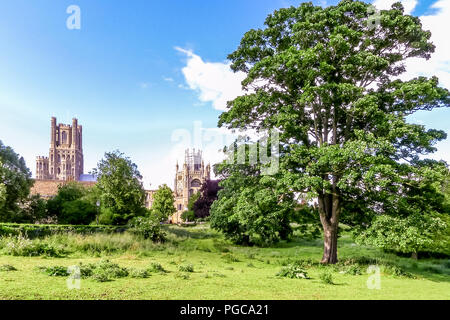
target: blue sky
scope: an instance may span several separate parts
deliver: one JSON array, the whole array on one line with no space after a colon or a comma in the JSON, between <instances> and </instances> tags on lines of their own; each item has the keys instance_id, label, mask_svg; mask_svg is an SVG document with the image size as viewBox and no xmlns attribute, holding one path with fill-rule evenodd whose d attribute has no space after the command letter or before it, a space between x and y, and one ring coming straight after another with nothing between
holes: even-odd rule
<instances>
[{"instance_id":1,"label":"blue sky","mask_svg":"<svg viewBox=\"0 0 450 320\"><path fill-rule=\"evenodd\" d=\"M48 155L50 116L56 116L61 123L71 123L72 117L77 117L83 126L84 136L85 172L90 171L102 157L105 151L120 149L139 165L146 187L156 188L161 183L172 185L176 158L182 160L183 141L173 141L176 137L190 133L192 139L194 127L201 122L202 132L214 131L223 101L239 93L239 76L230 73L226 56L236 49L243 34L251 28L261 27L266 16L277 8L300 4L300 1L271 0L209 0L158 1L136 0L131 1L85 0L58 1L50 0L17 0L0 2L0 139L23 156L34 174L36 155ZM444 0L439 8L432 7L437 1L405 0L405 5L417 16L428 15L429 21L448 21L449 0ZM450 78L447 46L438 52L437 57L428 67L423 63L411 63L412 74L434 72L446 79ZM439 110L432 114L421 114L414 117L414 121L450 132L448 110ZM69 30L66 26L67 6L77 4L81 11L81 29ZM440 151L437 156L449 160L450 145L446 142L439 145ZM214 163L216 147L205 155ZM442 32L437 45L446 43L446 36ZM389 4L390 0L376 0L380 7ZM316 1L317 4L333 4L337 1Z\"/></svg>"}]
</instances>

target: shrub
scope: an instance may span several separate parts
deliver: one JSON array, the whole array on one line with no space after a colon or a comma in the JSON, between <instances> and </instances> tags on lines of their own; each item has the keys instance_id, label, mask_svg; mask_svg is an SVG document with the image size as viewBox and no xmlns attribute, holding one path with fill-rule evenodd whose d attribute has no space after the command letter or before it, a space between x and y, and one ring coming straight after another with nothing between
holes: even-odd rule
<instances>
[{"instance_id":1,"label":"shrub","mask_svg":"<svg viewBox=\"0 0 450 320\"><path fill-rule=\"evenodd\" d=\"M5 253L10 255L17 256L39 256L60 257L65 254L65 250L52 244L37 240L31 240L21 235L17 237L10 237L4 240L6 243L4 250Z\"/></svg>"},{"instance_id":2,"label":"shrub","mask_svg":"<svg viewBox=\"0 0 450 320\"><path fill-rule=\"evenodd\" d=\"M50 276L57 276L55 277L64 276L68 276L69 274L67 270L67 267L61 266L52 266L50 267L38 267L39 270L44 273Z\"/></svg>"},{"instance_id":3,"label":"shrub","mask_svg":"<svg viewBox=\"0 0 450 320\"><path fill-rule=\"evenodd\" d=\"M354 275L362 275L363 273L360 266L356 265L349 265L344 271L345 274Z\"/></svg>"},{"instance_id":4,"label":"shrub","mask_svg":"<svg viewBox=\"0 0 450 320\"><path fill-rule=\"evenodd\" d=\"M119 265L108 260L102 260L99 264L98 263L93 271L93 276L97 275L104 275L108 277L110 279L118 278L127 277L129 273L127 269L119 266Z\"/></svg>"},{"instance_id":5,"label":"shrub","mask_svg":"<svg viewBox=\"0 0 450 320\"><path fill-rule=\"evenodd\" d=\"M194 272L194 268L192 264L189 264L185 265L180 265L179 267L179 271L184 272Z\"/></svg>"},{"instance_id":6,"label":"shrub","mask_svg":"<svg viewBox=\"0 0 450 320\"><path fill-rule=\"evenodd\" d=\"M334 284L333 279L332 272L329 270L327 270L323 272L319 275L320 280L324 283L327 284Z\"/></svg>"},{"instance_id":7,"label":"shrub","mask_svg":"<svg viewBox=\"0 0 450 320\"><path fill-rule=\"evenodd\" d=\"M178 272L175 274L175 278L177 278L185 280L191 279L190 278L189 274L184 273L180 272Z\"/></svg>"},{"instance_id":8,"label":"shrub","mask_svg":"<svg viewBox=\"0 0 450 320\"><path fill-rule=\"evenodd\" d=\"M291 264L287 266L282 268L277 274L278 277L297 278L298 279L309 279L307 272L304 270L299 266L295 264Z\"/></svg>"},{"instance_id":9,"label":"shrub","mask_svg":"<svg viewBox=\"0 0 450 320\"><path fill-rule=\"evenodd\" d=\"M129 276L133 278L147 278L151 275L149 270L141 269L133 269L129 270Z\"/></svg>"},{"instance_id":10,"label":"shrub","mask_svg":"<svg viewBox=\"0 0 450 320\"><path fill-rule=\"evenodd\" d=\"M240 260L232 254L231 253L227 253L223 255L222 254L222 258L228 263L239 262Z\"/></svg>"},{"instance_id":11,"label":"shrub","mask_svg":"<svg viewBox=\"0 0 450 320\"><path fill-rule=\"evenodd\" d=\"M0 266L0 271L17 271L17 269L13 266L8 264L4 264Z\"/></svg>"},{"instance_id":12,"label":"shrub","mask_svg":"<svg viewBox=\"0 0 450 320\"><path fill-rule=\"evenodd\" d=\"M150 217L137 217L132 219L129 223L129 228L130 226L132 232L141 236L145 239L150 239L154 242L164 242L166 239L166 235L164 231L162 231L160 222L154 218Z\"/></svg>"},{"instance_id":13,"label":"shrub","mask_svg":"<svg viewBox=\"0 0 450 320\"><path fill-rule=\"evenodd\" d=\"M38 238L58 234L65 234L70 233L83 234L106 233L118 233L123 232L127 229L124 227L101 225L72 225L34 224L1 223L0 224L0 236L10 236L14 235L16 236L23 235L30 239Z\"/></svg>"},{"instance_id":14,"label":"shrub","mask_svg":"<svg viewBox=\"0 0 450 320\"><path fill-rule=\"evenodd\" d=\"M160 273L164 273L168 272L162 267L162 265L156 262L155 262L151 264L151 266L147 269L149 272Z\"/></svg>"}]
</instances>

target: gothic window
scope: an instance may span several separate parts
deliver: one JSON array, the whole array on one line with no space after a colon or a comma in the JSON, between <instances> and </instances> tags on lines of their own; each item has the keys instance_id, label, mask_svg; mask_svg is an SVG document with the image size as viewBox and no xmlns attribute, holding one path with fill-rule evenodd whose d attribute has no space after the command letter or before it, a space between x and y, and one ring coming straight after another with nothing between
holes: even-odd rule
<instances>
[{"instance_id":1,"label":"gothic window","mask_svg":"<svg viewBox=\"0 0 450 320\"><path fill-rule=\"evenodd\" d=\"M57 171L58 175L61 173L61 169L59 167Z\"/></svg>"},{"instance_id":2,"label":"gothic window","mask_svg":"<svg viewBox=\"0 0 450 320\"><path fill-rule=\"evenodd\" d=\"M199 187L201 186L201 182L197 179L194 179L191 183L191 187Z\"/></svg>"},{"instance_id":3,"label":"gothic window","mask_svg":"<svg viewBox=\"0 0 450 320\"><path fill-rule=\"evenodd\" d=\"M62 133L62 144L68 143L67 142L67 134L64 130Z\"/></svg>"}]
</instances>

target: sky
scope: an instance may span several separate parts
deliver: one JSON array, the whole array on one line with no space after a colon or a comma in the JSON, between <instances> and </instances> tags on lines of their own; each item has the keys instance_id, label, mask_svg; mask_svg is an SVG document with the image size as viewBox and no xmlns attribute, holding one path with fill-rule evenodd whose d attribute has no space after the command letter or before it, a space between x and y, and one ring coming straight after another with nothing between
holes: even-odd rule
<instances>
[{"instance_id":1,"label":"sky","mask_svg":"<svg viewBox=\"0 0 450 320\"><path fill-rule=\"evenodd\" d=\"M299 5L302 1L284 0L151 0L116 1L102 0L16 0L0 2L0 139L24 157L34 176L36 156L48 156L50 137L50 118L54 115L59 123L70 124L75 116L83 127L83 144L85 173L89 172L107 152L118 149L131 158L137 165L143 177L145 189L154 189L164 183L173 186L176 162L183 163L183 149L194 147L203 149L205 161L213 164L223 157L218 150L230 141L230 135L217 127L218 117L225 107L225 102L243 93L240 84L244 75L230 71L227 55L236 49L244 33L253 28L261 28L267 15L279 8ZM406 12L420 17L425 29L432 31L436 51L429 61L407 60L407 73L401 78L408 79L418 75L438 75L441 86L450 88L450 43L447 39L450 28L450 0L403 0ZM410 120L430 128L440 129L450 133L450 110L441 109L415 114ZM450 161L450 140L437 144L438 151L431 157ZM375 0L374 5L380 9L388 8L394 0ZM334 4L338 1L312 1L323 6ZM79 20L73 20L78 11L68 10L74 5L79 9Z\"/></svg>"}]
</instances>

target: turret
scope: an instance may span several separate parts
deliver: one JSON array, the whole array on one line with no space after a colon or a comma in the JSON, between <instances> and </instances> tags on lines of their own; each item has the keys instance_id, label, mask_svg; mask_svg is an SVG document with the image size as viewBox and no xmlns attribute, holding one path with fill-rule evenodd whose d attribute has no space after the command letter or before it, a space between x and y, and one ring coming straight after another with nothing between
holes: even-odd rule
<instances>
[{"instance_id":1,"label":"turret","mask_svg":"<svg viewBox=\"0 0 450 320\"><path fill-rule=\"evenodd\" d=\"M74 149L78 149L78 122L76 118L73 118L72 121L72 135L71 148Z\"/></svg>"},{"instance_id":2,"label":"turret","mask_svg":"<svg viewBox=\"0 0 450 320\"><path fill-rule=\"evenodd\" d=\"M51 120L51 146L52 148L55 147L56 143L56 117L52 117Z\"/></svg>"}]
</instances>

